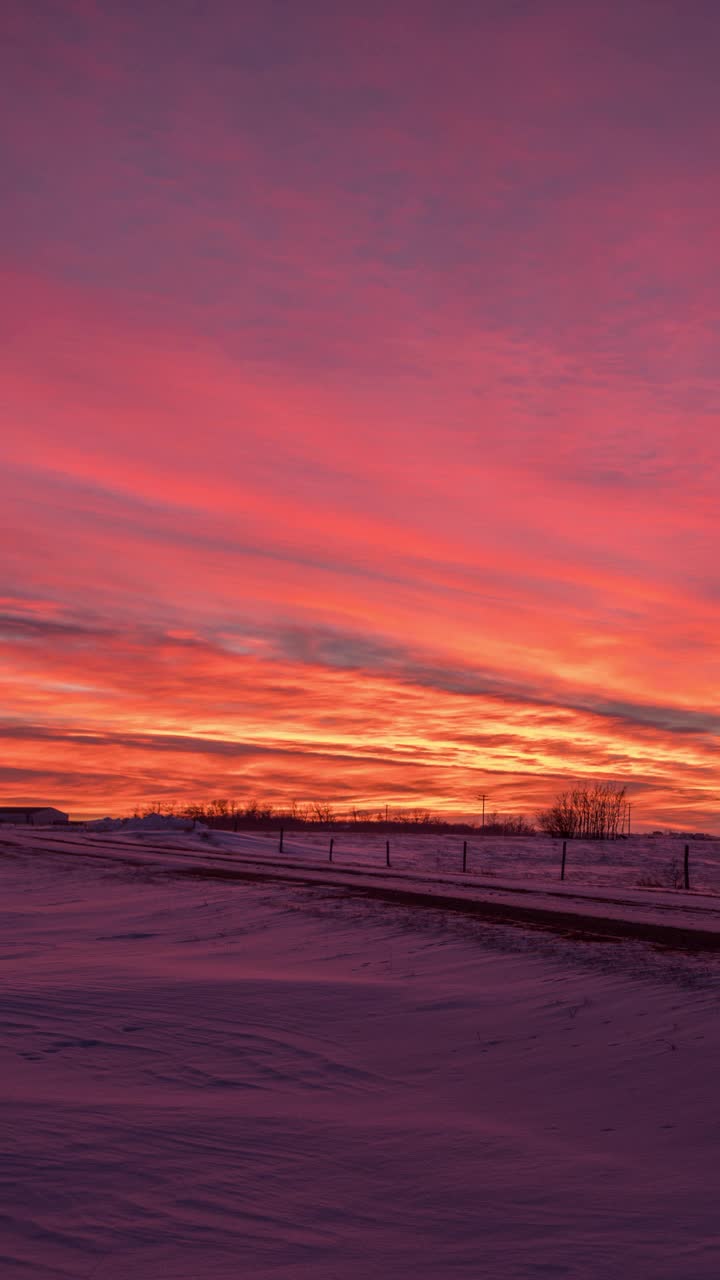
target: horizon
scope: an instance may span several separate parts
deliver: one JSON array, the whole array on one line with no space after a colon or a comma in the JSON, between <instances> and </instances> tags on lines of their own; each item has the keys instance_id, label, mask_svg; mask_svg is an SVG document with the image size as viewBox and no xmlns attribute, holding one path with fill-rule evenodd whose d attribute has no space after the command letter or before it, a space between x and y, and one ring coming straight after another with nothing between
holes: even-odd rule
<instances>
[{"instance_id":1,"label":"horizon","mask_svg":"<svg viewBox=\"0 0 720 1280\"><path fill-rule=\"evenodd\" d=\"M5 76L8 197L2 208L1 270L8 322L1 355L7 423L0 445L5 552L0 604L2 688L0 804L47 802L100 816L184 795L271 796L279 806L313 794L341 809L389 807L471 814L482 791L496 810L532 816L575 781L616 780L653 829L720 830L717 524L718 429L717 310L717 8L710 4L496 3L444 12L402 0L351 6L211 3L210 8L9 1Z\"/></svg>"},{"instance_id":2,"label":"horizon","mask_svg":"<svg viewBox=\"0 0 720 1280\"><path fill-rule=\"evenodd\" d=\"M538 814L519 807L512 811L499 812L487 811L485 825L480 813L445 810L438 812L426 811L426 818L417 817L418 810L389 809L386 817L382 812L384 806L356 811L333 809L330 818L319 818L312 815L313 801L298 802L298 811L271 802L257 801L257 808L268 814L259 819L252 819L249 808L243 808L239 802L218 797L198 801L175 799L157 807L139 803L124 811L72 810L60 802L32 801L9 804L1 803L0 807L36 808L55 808L66 814L70 823L89 823L106 819L127 821L148 816L187 817L192 809L206 810L197 815L199 819L240 819L244 826L280 824L284 821L298 822L304 828L342 826L350 828L361 827L404 825L422 835L425 826L466 827L481 835L487 826L509 824L514 820L523 819L529 823L529 831L504 833L502 839L544 838L560 841L564 838L578 842L598 843L598 838L580 835L564 837L545 833L538 825ZM695 828L660 826L650 817L639 816L628 831L600 839L600 843L620 839L645 838L653 836L720 839L720 832ZM208 814L207 810L219 801L229 805L226 814Z\"/></svg>"}]
</instances>

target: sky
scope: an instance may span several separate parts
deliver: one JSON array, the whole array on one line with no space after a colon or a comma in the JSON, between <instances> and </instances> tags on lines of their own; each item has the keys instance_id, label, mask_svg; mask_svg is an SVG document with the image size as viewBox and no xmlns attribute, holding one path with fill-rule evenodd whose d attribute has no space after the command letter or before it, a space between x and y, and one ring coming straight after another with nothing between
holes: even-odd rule
<instances>
[{"instance_id":1,"label":"sky","mask_svg":"<svg viewBox=\"0 0 720 1280\"><path fill-rule=\"evenodd\" d=\"M53 803L79 817L217 797L284 805L321 799L336 806L476 815L482 792L490 809L532 815L566 787L601 778L627 784L637 826L720 829L720 711L718 519L720 88L717 76L718 5L674 0L431 0L242 0L6 0L0 90L1 437L0 442L0 803Z\"/></svg>"}]
</instances>

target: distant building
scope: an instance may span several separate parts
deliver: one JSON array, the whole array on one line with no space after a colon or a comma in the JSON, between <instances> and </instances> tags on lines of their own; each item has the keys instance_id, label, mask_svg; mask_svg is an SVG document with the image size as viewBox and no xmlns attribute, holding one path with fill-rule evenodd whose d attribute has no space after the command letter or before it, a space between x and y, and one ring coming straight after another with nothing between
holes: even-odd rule
<instances>
[{"instance_id":1,"label":"distant building","mask_svg":"<svg viewBox=\"0 0 720 1280\"><path fill-rule=\"evenodd\" d=\"M4 823L19 825L35 825L42 826L64 824L69 822L69 815L53 807L27 806L15 806L11 807L0 807L0 824Z\"/></svg>"}]
</instances>

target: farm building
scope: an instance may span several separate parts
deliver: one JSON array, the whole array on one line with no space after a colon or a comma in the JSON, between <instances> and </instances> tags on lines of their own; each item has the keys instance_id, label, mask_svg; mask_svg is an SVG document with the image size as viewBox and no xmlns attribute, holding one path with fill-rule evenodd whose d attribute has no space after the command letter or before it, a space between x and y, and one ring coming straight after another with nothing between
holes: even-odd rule
<instances>
[{"instance_id":1,"label":"farm building","mask_svg":"<svg viewBox=\"0 0 720 1280\"><path fill-rule=\"evenodd\" d=\"M69 815L53 807L27 806L20 806L4 807L0 806L0 824L5 823L20 825L35 825L44 826L68 823Z\"/></svg>"}]
</instances>

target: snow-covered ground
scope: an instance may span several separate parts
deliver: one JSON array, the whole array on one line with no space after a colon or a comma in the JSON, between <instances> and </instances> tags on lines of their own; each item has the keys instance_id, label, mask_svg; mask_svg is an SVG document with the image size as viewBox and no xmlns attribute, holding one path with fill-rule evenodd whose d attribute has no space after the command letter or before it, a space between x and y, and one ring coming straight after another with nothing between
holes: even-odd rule
<instances>
[{"instance_id":1,"label":"snow-covered ground","mask_svg":"<svg viewBox=\"0 0 720 1280\"><path fill-rule=\"evenodd\" d=\"M682 882L684 847L689 844L692 888L720 894L720 839L687 839L677 836L636 835L612 841L567 841L566 878L568 883L628 887L652 884L659 887L679 887ZM540 836L526 838L483 836L479 833L466 837L468 872L480 875L519 878L558 878L563 841ZM331 837L333 841L333 857L336 864L380 868L385 865L387 833L379 830L378 835L339 830L333 831L289 831L284 834L283 849L284 859L312 856L326 861ZM464 837L456 835L417 833L389 834L392 867L435 873L456 872L462 868ZM150 815L145 819L111 820L88 824L88 830L116 834L156 835L164 831L174 833L192 826L185 820ZM232 832L212 829L212 844L234 850L250 846L274 859L278 851L278 831Z\"/></svg>"},{"instance_id":2,"label":"snow-covered ground","mask_svg":"<svg viewBox=\"0 0 720 1280\"><path fill-rule=\"evenodd\" d=\"M181 877L167 874L173 851L134 864L113 841L87 837L86 851L64 848L57 833L23 833L1 845L2 1091L5 1106L0 1273L4 1280L72 1278L326 1280L565 1277L571 1280L703 1280L720 1275L717 1199L720 956L662 951L639 942L585 942L447 913L346 896L345 888ZM222 857L227 836L192 841ZM136 852L154 853L150 839L125 838Z\"/></svg>"},{"instance_id":3,"label":"snow-covered ground","mask_svg":"<svg viewBox=\"0 0 720 1280\"><path fill-rule=\"evenodd\" d=\"M637 836L611 841L567 841L566 878L568 883L631 887L649 882L668 887L681 883L684 846L689 843L692 887L720 894L720 840L686 840L676 837ZM555 878L559 875L563 841L544 837L516 838L467 836L469 872L485 876ZM390 836L392 866L429 872L457 872L462 866L464 837L406 833ZM382 866L386 857L386 834L375 835L335 832L333 854L336 864ZM286 857L303 856L310 852L327 859L331 833L286 832L283 849ZM278 842L277 833L263 833L256 836L274 857ZM212 831L213 840L222 839L228 848L233 848L234 833Z\"/></svg>"},{"instance_id":4,"label":"snow-covered ground","mask_svg":"<svg viewBox=\"0 0 720 1280\"><path fill-rule=\"evenodd\" d=\"M175 820L139 820L99 827L93 824L86 829L13 827L0 828L0 847L31 848L43 856L71 854L96 861L123 860L129 865L157 866L172 875L186 874L229 879L264 879L344 888L346 892L420 906L433 906L493 918L620 937L641 938L675 946L720 948L720 894L710 889L679 889L649 872L647 866L628 886L628 865L619 863L616 850L596 849L585 873L559 880L550 841L517 841L497 842L497 864L510 867L501 873L468 846L466 872L462 872L463 852L456 844L434 853L430 838L412 837L402 845L384 845L380 859L373 837L356 835L353 847L334 845L331 861L328 837L305 835L280 847L277 834L179 828ZM713 871L712 848L703 844L704 866ZM570 857L576 867L584 848L578 845L571 848ZM601 875L607 858L613 855L614 875ZM630 854L630 865L636 867L641 850ZM696 866L693 862L691 881L697 887Z\"/></svg>"}]
</instances>

